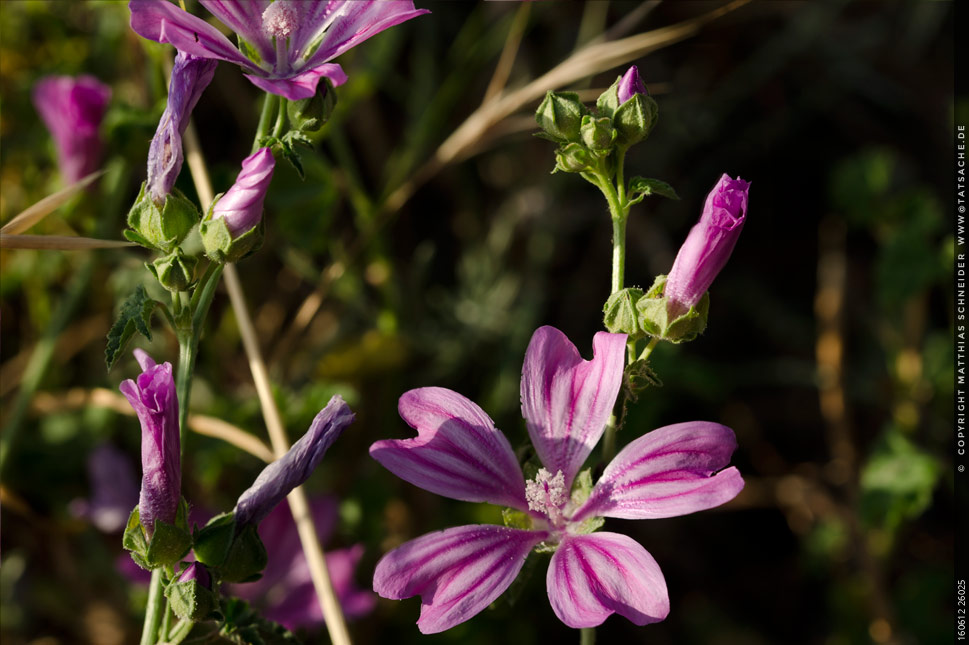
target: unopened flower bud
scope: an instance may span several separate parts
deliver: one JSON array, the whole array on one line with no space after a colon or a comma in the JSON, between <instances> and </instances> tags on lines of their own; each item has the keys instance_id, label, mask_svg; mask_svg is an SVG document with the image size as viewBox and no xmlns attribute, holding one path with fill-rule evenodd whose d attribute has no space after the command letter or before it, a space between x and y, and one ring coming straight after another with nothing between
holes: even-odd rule
<instances>
[{"instance_id":1,"label":"unopened flower bud","mask_svg":"<svg viewBox=\"0 0 969 645\"><path fill-rule=\"evenodd\" d=\"M608 153L612 148L615 142L617 135L617 131L613 128L611 120L607 117L596 118L590 115L587 115L582 118L582 124L580 130L582 142L586 147L598 153Z\"/></svg>"},{"instance_id":2,"label":"unopened flower bud","mask_svg":"<svg viewBox=\"0 0 969 645\"><path fill-rule=\"evenodd\" d=\"M195 280L194 276L197 261L195 257L185 255L180 248L176 247L172 253L158 258L151 263L146 263L146 266L164 288L173 292L185 291Z\"/></svg>"},{"instance_id":3,"label":"unopened flower bud","mask_svg":"<svg viewBox=\"0 0 969 645\"><path fill-rule=\"evenodd\" d=\"M620 105L624 103L636 94L648 95L648 92L639 74L637 66L633 65L627 71L619 80L617 90L617 98Z\"/></svg>"},{"instance_id":4,"label":"unopened flower bud","mask_svg":"<svg viewBox=\"0 0 969 645\"><path fill-rule=\"evenodd\" d=\"M270 148L262 148L243 161L241 171L234 185L225 193L216 199L200 226L203 245L209 257L218 262L236 262L255 249L262 240L261 224L265 196L272 178L275 162Z\"/></svg>"},{"instance_id":5,"label":"unopened flower bud","mask_svg":"<svg viewBox=\"0 0 969 645\"><path fill-rule=\"evenodd\" d=\"M694 225L680 249L667 278L664 295L674 306L684 310L696 305L707 291L715 278L726 264L744 226L747 211L749 183L739 178L735 180L724 174L708 195L699 222Z\"/></svg>"},{"instance_id":6,"label":"unopened flower bud","mask_svg":"<svg viewBox=\"0 0 969 645\"><path fill-rule=\"evenodd\" d=\"M536 112L535 118L538 124L549 137L561 143L568 142L578 142L580 138L580 129L582 122L582 117L590 113L579 99L578 94L571 92L558 93L549 91Z\"/></svg>"},{"instance_id":7,"label":"unopened flower bud","mask_svg":"<svg viewBox=\"0 0 969 645\"><path fill-rule=\"evenodd\" d=\"M317 132L325 125L332 113L337 103L337 96L329 79L322 78L313 96L308 98L290 101L287 104L287 116L294 129L306 134Z\"/></svg>"},{"instance_id":8,"label":"unopened flower bud","mask_svg":"<svg viewBox=\"0 0 969 645\"><path fill-rule=\"evenodd\" d=\"M626 333L630 341L641 338L645 335L639 323L639 316L635 305L644 294L641 288L625 288L611 295L604 306L604 326L610 333Z\"/></svg>"},{"instance_id":9,"label":"unopened flower bud","mask_svg":"<svg viewBox=\"0 0 969 645\"><path fill-rule=\"evenodd\" d=\"M100 160L102 144L99 134L99 128L107 107L111 94L110 88L91 76L82 76L74 78L68 76L44 77L33 88L32 101L53 138L57 149L59 167L64 182L71 184L96 170Z\"/></svg>"},{"instance_id":10,"label":"unopened flower bud","mask_svg":"<svg viewBox=\"0 0 969 645\"><path fill-rule=\"evenodd\" d=\"M146 191L147 184L143 183L138 196L127 217L128 228L123 232L126 238L145 247L167 253L172 253L201 218L197 207L177 189L173 189L157 204Z\"/></svg>"},{"instance_id":11,"label":"unopened flower bud","mask_svg":"<svg viewBox=\"0 0 969 645\"><path fill-rule=\"evenodd\" d=\"M561 147L555 152L556 162L556 170L573 173L578 173L590 171L594 171L597 167L599 163L599 159L589 150L583 146L577 143L570 143Z\"/></svg>"},{"instance_id":12,"label":"unopened flower bud","mask_svg":"<svg viewBox=\"0 0 969 645\"><path fill-rule=\"evenodd\" d=\"M635 93L626 101L620 104L613 116L613 124L618 133L617 144L623 147L627 147L646 139L658 120L658 107L654 99L644 94Z\"/></svg>"},{"instance_id":13,"label":"unopened flower bud","mask_svg":"<svg viewBox=\"0 0 969 645\"><path fill-rule=\"evenodd\" d=\"M211 575L203 564L193 561L165 590L165 595L169 600L171 608L178 617L185 620L200 621L207 619L218 609L218 598L213 587Z\"/></svg>"}]
</instances>

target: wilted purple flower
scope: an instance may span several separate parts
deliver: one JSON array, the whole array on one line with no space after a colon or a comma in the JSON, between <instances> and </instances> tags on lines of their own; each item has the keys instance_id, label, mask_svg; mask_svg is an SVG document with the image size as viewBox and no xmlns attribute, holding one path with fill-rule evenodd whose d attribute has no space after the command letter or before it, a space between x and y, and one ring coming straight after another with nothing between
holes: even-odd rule
<instances>
[{"instance_id":1,"label":"wilted purple flower","mask_svg":"<svg viewBox=\"0 0 969 645\"><path fill-rule=\"evenodd\" d=\"M307 562L299 540L297 529L288 505L280 504L259 524L258 533L268 553L268 563L261 578L257 582L229 585L230 593L256 605L265 617L290 629L323 625L324 621ZM347 549L327 550L326 562L333 587L345 615L352 618L368 614L375 606L375 597L372 592L359 589L354 582L353 573L363 553L363 545L357 544ZM320 498L311 501L310 505L318 538L325 543L332 532L337 513L337 503L331 498Z\"/></svg>"},{"instance_id":2,"label":"wilted purple flower","mask_svg":"<svg viewBox=\"0 0 969 645\"><path fill-rule=\"evenodd\" d=\"M171 75L167 105L161 117L149 149L147 169L147 192L156 203L161 203L170 192L182 167L183 160L182 137L188 125L191 114L201 95L213 78L218 62L180 52L175 57Z\"/></svg>"},{"instance_id":3,"label":"wilted purple flower","mask_svg":"<svg viewBox=\"0 0 969 645\"><path fill-rule=\"evenodd\" d=\"M273 176L275 161L270 148L263 147L242 161L242 169L233 186L213 205L212 218L223 218L232 236L237 237L249 231L259 224L262 214L266 192Z\"/></svg>"},{"instance_id":4,"label":"wilted purple flower","mask_svg":"<svg viewBox=\"0 0 969 645\"><path fill-rule=\"evenodd\" d=\"M633 65L627 71L621 78L617 89L618 101L620 105L624 103L636 94L642 94L648 96L648 92L639 74L637 66Z\"/></svg>"},{"instance_id":5,"label":"wilted purple flower","mask_svg":"<svg viewBox=\"0 0 969 645\"><path fill-rule=\"evenodd\" d=\"M749 183L739 178L733 180L725 173L708 195L699 222L694 225L680 249L667 278L663 294L670 302L687 310L699 301L727 262L743 228L747 211Z\"/></svg>"},{"instance_id":6,"label":"wilted purple flower","mask_svg":"<svg viewBox=\"0 0 969 645\"><path fill-rule=\"evenodd\" d=\"M397 599L420 595L423 603L418 626L423 633L440 632L471 618L495 600L514 581L531 549L541 544L554 551L547 574L547 591L554 612L566 624L574 628L597 626L615 612L640 625L660 621L669 613L669 601L664 578L654 559L636 541L617 533L593 533L604 517L644 519L678 516L717 506L733 498L744 486L737 468L725 468L736 445L732 430L719 424L693 421L660 428L631 442L611 461L590 493L582 484L571 490L580 468L602 434L622 383L626 341L625 334L597 333L594 339L594 359L586 362L566 336L553 327L541 327L534 333L525 356L521 388L522 411L535 450L543 465L535 479L526 482L509 443L482 409L461 395L443 388L420 388L403 394L398 405L402 418L419 432L415 439L378 441L370 448L371 455L399 477L435 493L465 501L494 503L519 510L521 529L481 524L457 527L419 537L386 554L376 566L373 589L383 597Z\"/></svg>"},{"instance_id":7,"label":"wilted purple flower","mask_svg":"<svg viewBox=\"0 0 969 645\"><path fill-rule=\"evenodd\" d=\"M159 365L143 350L135 349L134 354L143 371L136 380L125 380L119 389L135 410L142 426L142 466L143 472L139 506L140 521L149 537L153 534L155 521L160 520L173 525L180 498L180 445L178 415L178 403L171 364L167 362Z\"/></svg>"},{"instance_id":8,"label":"wilted purple flower","mask_svg":"<svg viewBox=\"0 0 969 645\"><path fill-rule=\"evenodd\" d=\"M66 76L53 76L40 79L33 88L32 97L34 105L54 139L57 148L59 168L64 181L69 184L74 183L97 169L100 160L102 144L99 135L99 128L107 107L111 94L110 88L91 76L70 77Z\"/></svg>"},{"instance_id":9,"label":"wilted purple flower","mask_svg":"<svg viewBox=\"0 0 969 645\"><path fill-rule=\"evenodd\" d=\"M97 528L104 533L115 533L123 529L132 510L138 502L138 490L133 467L127 455L109 443L101 443L88 456L87 464L88 476L91 488L91 496L89 500L75 500L70 503L71 512L76 516L86 518Z\"/></svg>"},{"instance_id":10,"label":"wilted purple flower","mask_svg":"<svg viewBox=\"0 0 969 645\"><path fill-rule=\"evenodd\" d=\"M327 77L335 86L345 82L346 77L339 65L327 62L372 36L390 27L427 12L414 9L412 1L335 0L277 1L201 0L201 4L238 35L238 49L218 29L172 4L155 0L130 0L131 28L146 39L171 44L179 50L196 56L227 61L239 65L247 72L245 76L260 89L293 100L314 96L320 76Z\"/></svg>"},{"instance_id":11,"label":"wilted purple flower","mask_svg":"<svg viewBox=\"0 0 969 645\"><path fill-rule=\"evenodd\" d=\"M341 396L334 395L323 410L317 414L306 434L296 442L284 456L268 465L260 474L251 487L240 496L234 510L236 525L240 527L249 524L259 524L291 490L305 481L317 466L332 443L354 419L354 415Z\"/></svg>"}]
</instances>

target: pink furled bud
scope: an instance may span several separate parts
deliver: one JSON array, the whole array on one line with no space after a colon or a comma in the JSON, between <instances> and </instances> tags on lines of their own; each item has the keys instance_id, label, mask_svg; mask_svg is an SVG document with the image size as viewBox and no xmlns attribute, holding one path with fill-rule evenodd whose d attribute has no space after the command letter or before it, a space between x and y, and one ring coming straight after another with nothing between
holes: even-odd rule
<instances>
[{"instance_id":1,"label":"pink furled bud","mask_svg":"<svg viewBox=\"0 0 969 645\"><path fill-rule=\"evenodd\" d=\"M620 105L624 103L636 94L642 94L648 96L648 92L639 74L637 66L633 65L627 71L620 79L618 87L618 101Z\"/></svg>"},{"instance_id":2,"label":"pink furled bud","mask_svg":"<svg viewBox=\"0 0 969 645\"><path fill-rule=\"evenodd\" d=\"M34 105L54 139L58 154L58 161L61 174L66 183L71 184L96 170L100 161L102 145L98 131L111 95L111 89L92 76L71 77L67 76L52 76L41 79L33 88L32 97Z\"/></svg>"},{"instance_id":3,"label":"pink furled bud","mask_svg":"<svg viewBox=\"0 0 969 645\"><path fill-rule=\"evenodd\" d=\"M180 444L178 414L178 403L171 364L167 362L159 365L143 350L137 349L133 352L143 371L136 380L125 380L119 389L135 410L142 427L142 463L143 473L139 505L140 520L149 538L153 534L156 520L160 520L168 524L174 524L181 494L180 487Z\"/></svg>"},{"instance_id":4,"label":"pink furled bud","mask_svg":"<svg viewBox=\"0 0 969 645\"><path fill-rule=\"evenodd\" d=\"M269 148L261 148L242 162L242 169L235 183L214 205L212 211L212 219L223 218L232 236L237 237L255 228L261 220L265 197L274 171L275 160Z\"/></svg>"},{"instance_id":5,"label":"pink furled bud","mask_svg":"<svg viewBox=\"0 0 969 645\"><path fill-rule=\"evenodd\" d=\"M677 255L666 281L664 295L668 301L687 310L698 303L728 260L743 228L747 212L749 183L739 178L733 180L725 173L708 195L699 221L691 230Z\"/></svg>"}]
</instances>

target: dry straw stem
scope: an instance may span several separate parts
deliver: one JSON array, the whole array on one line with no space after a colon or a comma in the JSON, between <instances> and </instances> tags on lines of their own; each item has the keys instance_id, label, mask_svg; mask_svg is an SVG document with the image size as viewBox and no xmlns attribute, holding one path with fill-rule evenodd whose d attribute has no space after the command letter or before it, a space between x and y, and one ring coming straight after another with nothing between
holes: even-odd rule
<instances>
[{"instance_id":1,"label":"dry straw stem","mask_svg":"<svg viewBox=\"0 0 969 645\"><path fill-rule=\"evenodd\" d=\"M482 148L487 141L503 134L516 131L522 126L517 123L508 128L501 127L504 121L526 106L544 96L547 91L560 89L580 80L622 65L657 50L693 36L706 24L748 3L751 0L734 0L710 12L679 23L617 40L595 39L548 72L521 88L514 90L497 90L496 82L506 80L510 72L511 54L517 51L517 18L482 103L439 147L433 156L406 181L394 190L383 203L373 225L357 239L347 255L347 261L352 262L387 221L407 202L417 189L448 165L466 159ZM302 302L287 333L277 346L274 356L283 355L306 330L322 306L331 283L343 273L344 265L334 265L322 272L317 288ZM640 19L655 7L656 3L644 3L631 19ZM631 23L624 20L608 33L617 33Z\"/></svg>"},{"instance_id":2,"label":"dry straw stem","mask_svg":"<svg viewBox=\"0 0 969 645\"><path fill-rule=\"evenodd\" d=\"M135 412L125 398L117 392L103 388L88 389L80 388L72 388L60 394L41 392L37 393L31 403L31 410L36 413L45 415L70 410L75 410L90 407L104 408L129 416L134 416ZM188 427L196 433L225 441L265 462L271 462L275 457L269 447L251 434L218 418L197 414L190 414L188 418Z\"/></svg>"},{"instance_id":3,"label":"dry straw stem","mask_svg":"<svg viewBox=\"0 0 969 645\"><path fill-rule=\"evenodd\" d=\"M261 407L275 457L278 458L286 454L290 446L281 417L272 394L269 378L238 274L233 264L225 264L223 275L260 401ZM333 645L350 645L351 641L342 610L332 585L322 548L317 535L304 490L300 485L287 496L323 615ZM190 123L185 134L186 159L202 205L206 212L214 197L214 193L194 125Z\"/></svg>"},{"instance_id":4,"label":"dry straw stem","mask_svg":"<svg viewBox=\"0 0 969 645\"><path fill-rule=\"evenodd\" d=\"M0 248L5 249L64 250L62 251L122 248L134 246L132 242L118 240L106 240L82 237L49 235L16 235L0 234Z\"/></svg>"},{"instance_id":5,"label":"dry straw stem","mask_svg":"<svg viewBox=\"0 0 969 645\"><path fill-rule=\"evenodd\" d=\"M90 174L73 184L42 199L15 216L0 229L0 233L7 235L15 235L24 232L68 201L76 194L88 186L106 172L102 170Z\"/></svg>"}]
</instances>

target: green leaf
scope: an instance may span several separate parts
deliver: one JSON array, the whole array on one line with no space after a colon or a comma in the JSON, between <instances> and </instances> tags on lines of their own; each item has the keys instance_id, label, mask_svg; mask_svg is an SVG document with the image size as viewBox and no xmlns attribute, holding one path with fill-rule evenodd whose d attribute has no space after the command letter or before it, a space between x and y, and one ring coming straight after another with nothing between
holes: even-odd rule
<instances>
[{"instance_id":1,"label":"green leaf","mask_svg":"<svg viewBox=\"0 0 969 645\"><path fill-rule=\"evenodd\" d=\"M674 189L667 183L657 179L645 178L637 176L630 179L628 186L627 193L629 196L629 204L633 204L637 203L647 196L657 195L677 200L680 199Z\"/></svg>"},{"instance_id":2,"label":"green leaf","mask_svg":"<svg viewBox=\"0 0 969 645\"><path fill-rule=\"evenodd\" d=\"M219 634L226 642L235 643L239 645L297 645L301 642L284 627L276 623L261 617L244 601L237 598L223 598L221 605L222 613L224 618L220 626Z\"/></svg>"},{"instance_id":3,"label":"green leaf","mask_svg":"<svg viewBox=\"0 0 969 645\"><path fill-rule=\"evenodd\" d=\"M124 302L121 307L118 318L107 334L107 343L105 351L106 368L110 370L136 331L140 333L151 342L151 316L156 306L161 306L158 302L150 298L143 285L139 285L135 290Z\"/></svg>"}]
</instances>

